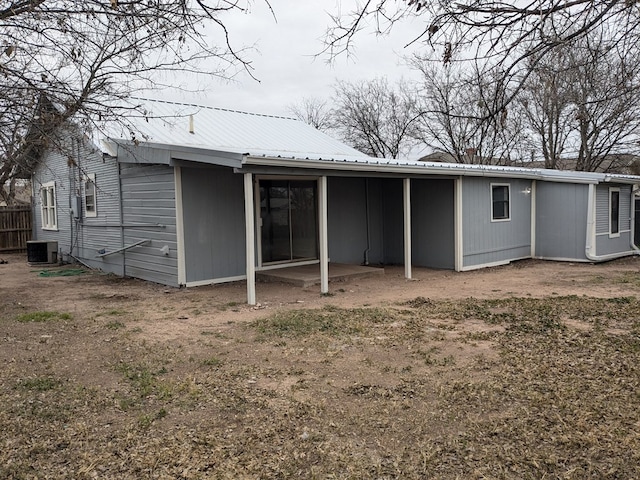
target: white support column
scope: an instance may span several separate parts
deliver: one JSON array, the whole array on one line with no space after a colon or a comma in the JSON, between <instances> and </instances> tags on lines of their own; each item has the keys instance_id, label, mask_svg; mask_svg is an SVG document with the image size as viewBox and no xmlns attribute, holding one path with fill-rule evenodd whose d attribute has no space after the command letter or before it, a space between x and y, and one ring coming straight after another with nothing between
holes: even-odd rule
<instances>
[{"instance_id":1,"label":"white support column","mask_svg":"<svg viewBox=\"0 0 640 480\"><path fill-rule=\"evenodd\" d=\"M411 244L411 199L410 201L411 193L411 178L403 178L403 200L404 222L404 254L405 274L405 278L410 279L412 278L412 267L411 263L412 259Z\"/></svg>"},{"instance_id":2,"label":"white support column","mask_svg":"<svg viewBox=\"0 0 640 480\"><path fill-rule=\"evenodd\" d=\"M318 181L319 224L319 244L321 287L321 293L328 293L329 289L329 275L328 271L329 267L328 248L328 234L327 195L327 176L321 176Z\"/></svg>"},{"instance_id":3,"label":"white support column","mask_svg":"<svg viewBox=\"0 0 640 480\"><path fill-rule=\"evenodd\" d=\"M245 218L246 255L246 265L247 303L250 305L256 305L255 250L255 221L253 191L253 177L251 173L244 173Z\"/></svg>"},{"instance_id":4,"label":"white support column","mask_svg":"<svg viewBox=\"0 0 640 480\"><path fill-rule=\"evenodd\" d=\"M463 246L463 219L462 190L462 177L459 177L454 180L455 210L455 270L459 272L463 270L463 257L464 253Z\"/></svg>"},{"instance_id":5,"label":"white support column","mask_svg":"<svg viewBox=\"0 0 640 480\"><path fill-rule=\"evenodd\" d=\"M184 233L184 219L182 189L182 182L181 167L174 167L175 197L176 219L177 260L178 264L178 285L186 285L186 259Z\"/></svg>"},{"instance_id":6,"label":"white support column","mask_svg":"<svg viewBox=\"0 0 640 480\"><path fill-rule=\"evenodd\" d=\"M537 216L536 207L537 200L536 195L536 190L537 184L536 180L532 180L531 185L530 197L531 207L531 241L530 239L531 247L531 258L536 258L536 214Z\"/></svg>"}]
</instances>

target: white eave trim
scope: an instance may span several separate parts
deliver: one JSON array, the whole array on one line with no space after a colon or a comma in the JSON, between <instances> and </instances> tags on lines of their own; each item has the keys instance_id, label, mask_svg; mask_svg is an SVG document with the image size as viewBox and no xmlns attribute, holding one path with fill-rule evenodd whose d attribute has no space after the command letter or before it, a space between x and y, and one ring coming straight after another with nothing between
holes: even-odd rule
<instances>
[{"instance_id":1,"label":"white eave trim","mask_svg":"<svg viewBox=\"0 0 640 480\"><path fill-rule=\"evenodd\" d=\"M360 159L311 159L307 158L254 156L247 153L242 160L243 165L298 168L322 170L368 172L397 174L430 175L460 175L499 178L522 178L564 183L585 184L598 184L605 181L610 182L635 184L640 182L640 177L611 175L589 172L585 173L539 169L530 169L515 167L503 167L480 165L459 164L424 162L424 164L404 163L392 160Z\"/></svg>"}]
</instances>

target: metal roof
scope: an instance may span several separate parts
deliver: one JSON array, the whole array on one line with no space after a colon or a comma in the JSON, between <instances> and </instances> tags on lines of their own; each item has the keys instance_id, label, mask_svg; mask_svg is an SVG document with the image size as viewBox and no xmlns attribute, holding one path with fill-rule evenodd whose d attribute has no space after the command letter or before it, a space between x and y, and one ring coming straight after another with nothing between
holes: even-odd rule
<instances>
[{"instance_id":1,"label":"metal roof","mask_svg":"<svg viewBox=\"0 0 640 480\"><path fill-rule=\"evenodd\" d=\"M286 117L263 115L205 106L164 101L133 98L143 110L145 115L128 117L126 123L114 125L109 129L108 137L118 143L122 140L138 145L146 144L152 148L185 149L200 151L202 155L226 152L243 156L242 165L268 166L328 170L339 170L414 175L463 175L537 179L549 181L575 183L590 183L613 182L635 184L640 183L638 176L503 166L403 160L369 157L337 140L296 119Z\"/></svg>"},{"instance_id":2,"label":"metal roof","mask_svg":"<svg viewBox=\"0 0 640 480\"><path fill-rule=\"evenodd\" d=\"M344 159L367 158L364 154L298 120L286 117L255 114L211 107L154 100L133 98L144 110L144 115L128 117L125 125L113 125L107 135L114 140L125 139L139 142L173 146L184 146L224 152L274 157L280 156L315 159L322 158L337 158Z\"/></svg>"}]
</instances>

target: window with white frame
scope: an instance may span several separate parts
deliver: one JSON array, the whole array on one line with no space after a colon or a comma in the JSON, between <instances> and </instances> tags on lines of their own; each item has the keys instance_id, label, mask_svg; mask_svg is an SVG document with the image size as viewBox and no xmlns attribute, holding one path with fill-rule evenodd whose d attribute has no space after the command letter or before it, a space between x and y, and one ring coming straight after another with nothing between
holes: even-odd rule
<instances>
[{"instance_id":1,"label":"window with white frame","mask_svg":"<svg viewBox=\"0 0 640 480\"><path fill-rule=\"evenodd\" d=\"M97 217L97 203L96 186L95 173L85 175L84 183L85 217Z\"/></svg>"},{"instance_id":2,"label":"window with white frame","mask_svg":"<svg viewBox=\"0 0 640 480\"><path fill-rule=\"evenodd\" d=\"M55 193L55 182L49 182L41 185L40 193L41 199L42 229L47 230L57 230L56 194Z\"/></svg>"},{"instance_id":3,"label":"window with white frame","mask_svg":"<svg viewBox=\"0 0 640 480\"><path fill-rule=\"evenodd\" d=\"M492 221L506 221L510 220L510 184L491 184L492 217L491 218Z\"/></svg>"},{"instance_id":4,"label":"window with white frame","mask_svg":"<svg viewBox=\"0 0 640 480\"><path fill-rule=\"evenodd\" d=\"M616 237L620 235L620 189L613 187L609 189L609 237Z\"/></svg>"}]
</instances>

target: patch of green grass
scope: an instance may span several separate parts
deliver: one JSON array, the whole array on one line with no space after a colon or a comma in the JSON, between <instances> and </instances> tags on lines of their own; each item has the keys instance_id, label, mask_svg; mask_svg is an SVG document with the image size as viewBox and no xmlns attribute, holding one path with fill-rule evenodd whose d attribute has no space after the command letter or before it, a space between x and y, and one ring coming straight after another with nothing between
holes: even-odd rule
<instances>
[{"instance_id":1,"label":"patch of green grass","mask_svg":"<svg viewBox=\"0 0 640 480\"><path fill-rule=\"evenodd\" d=\"M163 367L156 371L152 370L149 366L143 365L138 365L122 362L117 365L116 370L123 375L126 380L129 381L139 398L145 398L153 394L162 399L171 398L173 389L171 385L164 382L159 381L157 377L168 371Z\"/></svg>"},{"instance_id":2,"label":"patch of green grass","mask_svg":"<svg viewBox=\"0 0 640 480\"><path fill-rule=\"evenodd\" d=\"M167 416L167 411L162 407L158 412L151 414L145 414L140 416L138 420L138 424L139 428L144 429L148 429L155 421Z\"/></svg>"},{"instance_id":3,"label":"patch of green grass","mask_svg":"<svg viewBox=\"0 0 640 480\"><path fill-rule=\"evenodd\" d=\"M61 383L61 381L51 377L36 377L32 378L27 378L20 381L17 385L20 388L27 390L41 392L52 390L58 387Z\"/></svg>"},{"instance_id":4,"label":"patch of green grass","mask_svg":"<svg viewBox=\"0 0 640 480\"><path fill-rule=\"evenodd\" d=\"M44 322L60 320L69 320L73 317L68 313L64 313L53 311L39 311L35 312L32 312L21 314L17 317L17 321L22 323L35 322Z\"/></svg>"},{"instance_id":5,"label":"patch of green grass","mask_svg":"<svg viewBox=\"0 0 640 480\"><path fill-rule=\"evenodd\" d=\"M202 363L203 365L208 366L217 367L221 365L223 363L222 360L216 357L212 357L205 359Z\"/></svg>"},{"instance_id":6,"label":"patch of green grass","mask_svg":"<svg viewBox=\"0 0 640 480\"><path fill-rule=\"evenodd\" d=\"M125 324L119 321L113 321L108 323L104 326L108 329L113 330L117 330L123 328L125 328Z\"/></svg>"}]
</instances>

